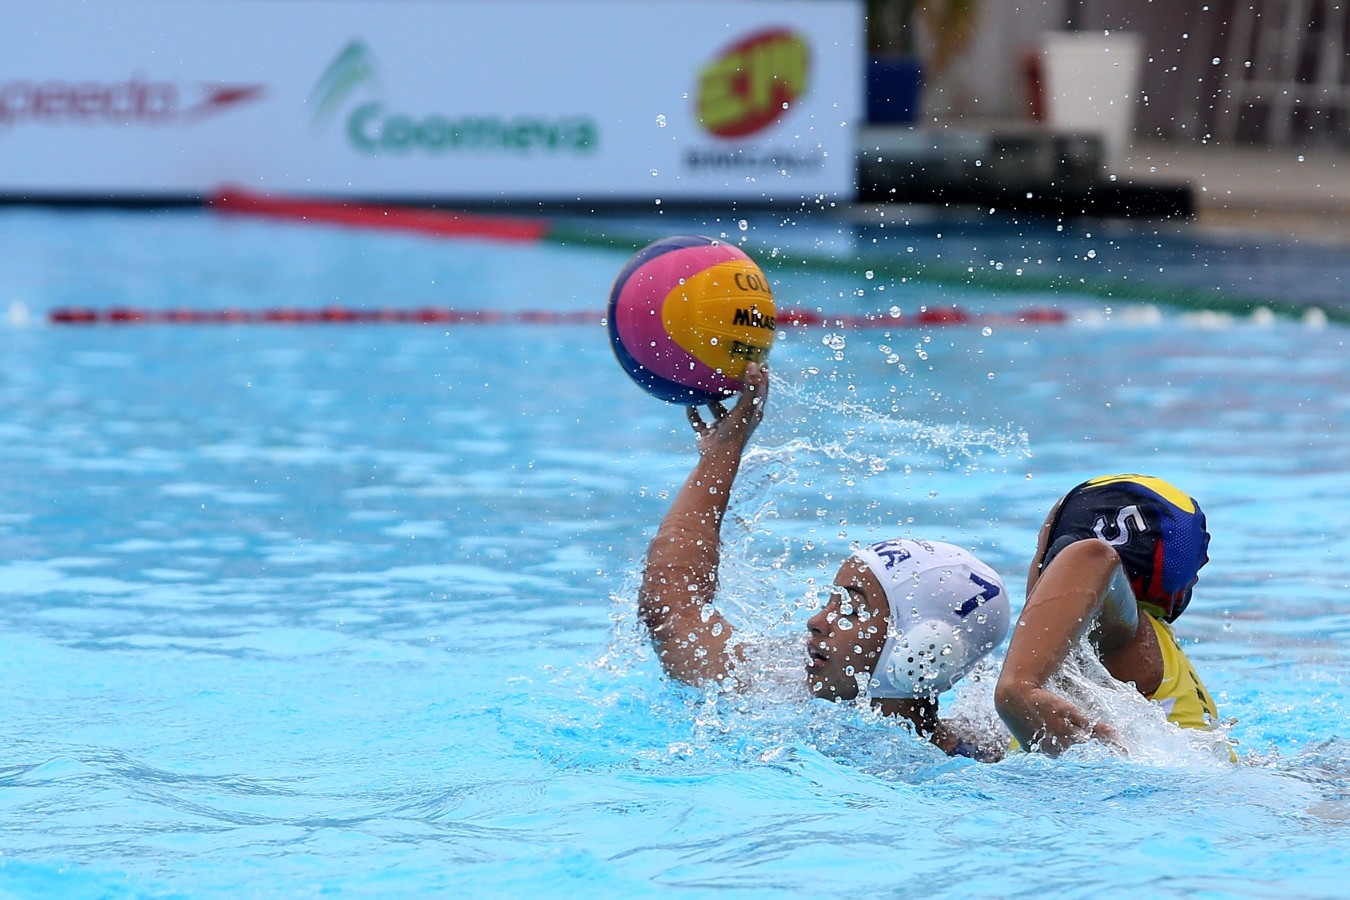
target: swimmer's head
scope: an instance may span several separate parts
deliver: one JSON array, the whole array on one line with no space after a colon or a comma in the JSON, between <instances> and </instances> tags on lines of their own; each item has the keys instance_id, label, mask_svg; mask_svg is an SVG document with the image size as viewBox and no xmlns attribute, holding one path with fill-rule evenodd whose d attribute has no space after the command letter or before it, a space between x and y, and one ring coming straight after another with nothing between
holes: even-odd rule
<instances>
[{"instance_id":1,"label":"swimmer's head","mask_svg":"<svg viewBox=\"0 0 1350 900\"><path fill-rule=\"evenodd\" d=\"M810 656L807 681L814 695L831 699L854 699L863 680L872 699L934 699L961 678L1005 638L1011 613L1003 582L992 569L961 548L940 542L893 540L871 545L856 552L841 568L834 585L842 593L810 620Z\"/></svg>"},{"instance_id":2,"label":"swimmer's head","mask_svg":"<svg viewBox=\"0 0 1350 900\"><path fill-rule=\"evenodd\" d=\"M867 546L854 554L873 572L885 592L889 608L888 635L869 684L869 693L876 698L933 698L954 685L1003 640L1009 628L1010 609L1005 587L997 573L966 550L947 543L909 540L893 540Z\"/></svg>"}]
</instances>

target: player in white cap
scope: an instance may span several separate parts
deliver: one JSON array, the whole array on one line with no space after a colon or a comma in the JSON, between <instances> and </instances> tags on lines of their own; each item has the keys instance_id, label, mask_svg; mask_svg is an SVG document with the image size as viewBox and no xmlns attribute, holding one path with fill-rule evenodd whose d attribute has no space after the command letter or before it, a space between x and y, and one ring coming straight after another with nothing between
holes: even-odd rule
<instances>
[{"instance_id":1,"label":"player in white cap","mask_svg":"<svg viewBox=\"0 0 1350 900\"><path fill-rule=\"evenodd\" d=\"M834 700L854 700L862 690L881 713L905 718L923 736L950 754L990 759L1002 756L1002 747L978 747L938 716L938 696L966 674L1006 637L1010 615L1007 594L999 575L967 551L947 543L899 539L866 546L844 561L833 582L830 600L809 620L806 682L813 696ZM732 408L712 404L712 422L705 422L693 406L687 414L698 436L700 458L673 501L649 548L639 596L639 611L667 674L689 684L739 682L746 653L733 627L714 606L720 560L720 529L745 447L763 415L768 393L768 370L752 363L745 374L746 388Z\"/></svg>"}]
</instances>

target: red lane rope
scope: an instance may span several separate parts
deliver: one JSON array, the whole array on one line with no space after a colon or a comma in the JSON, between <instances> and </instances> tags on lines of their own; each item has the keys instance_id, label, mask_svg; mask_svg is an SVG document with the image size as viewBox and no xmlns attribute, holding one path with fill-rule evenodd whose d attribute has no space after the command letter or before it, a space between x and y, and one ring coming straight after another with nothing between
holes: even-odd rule
<instances>
[{"instance_id":1,"label":"red lane rope","mask_svg":"<svg viewBox=\"0 0 1350 900\"><path fill-rule=\"evenodd\" d=\"M179 309L157 310L123 307L103 309L85 308L56 308L49 313L49 321L56 324L316 324L339 323L506 324L530 323L565 324L599 324L600 316L593 311L523 311L469 310L429 307L408 309L329 307L320 308L222 309Z\"/></svg>"},{"instance_id":2,"label":"red lane rope","mask_svg":"<svg viewBox=\"0 0 1350 900\"><path fill-rule=\"evenodd\" d=\"M541 220L518 217L310 199L279 198L235 188L225 188L209 199L210 206L220 212L410 232L451 237L473 237L512 241L533 242L542 240L548 232L548 224Z\"/></svg>"},{"instance_id":3,"label":"red lane rope","mask_svg":"<svg viewBox=\"0 0 1350 900\"><path fill-rule=\"evenodd\" d=\"M599 312L584 310L560 311L528 311L470 310L439 307L399 308L364 308L329 306L316 308L222 309L194 309L176 308L159 310L120 306L108 308L68 307L51 309L48 316L50 323L84 325L107 324L273 324L280 325L345 323L349 324L388 323L475 325L526 324L555 325L599 325L603 320ZM909 314L834 315L799 309L778 310L776 320L779 326L893 329L933 326L1037 325L1063 323L1068 314L1052 308L1031 308L1005 313L976 313L952 306Z\"/></svg>"},{"instance_id":4,"label":"red lane rope","mask_svg":"<svg viewBox=\"0 0 1350 900\"><path fill-rule=\"evenodd\" d=\"M794 309L780 310L775 317L778 325L816 326L876 329L958 325L1019 325L1056 324L1068 321L1067 313L1051 308L1029 308L1007 313L974 313L954 306L936 309L926 309L914 314L879 313L859 315L834 315Z\"/></svg>"}]
</instances>

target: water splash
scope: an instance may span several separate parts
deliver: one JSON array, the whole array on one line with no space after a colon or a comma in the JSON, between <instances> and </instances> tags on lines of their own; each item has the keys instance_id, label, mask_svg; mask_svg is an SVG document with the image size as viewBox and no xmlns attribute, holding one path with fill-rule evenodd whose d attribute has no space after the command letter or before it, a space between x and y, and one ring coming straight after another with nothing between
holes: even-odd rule
<instances>
[{"instance_id":1,"label":"water splash","mask_svg":"<svg viewBox=\"0 0 1350 900\"><path fill-rule=\"evenodd\" d=\"M859 401L828 396L805 385L786 382L774 376L771 385L777 417L805 424L808 435L785 444L780 450L791 453L811 452L832 459L857 464L873 471L884 471L893 460L925 452L939 455L957 464L975 462L989 452L1001 457L1025 458L1030 456L1029 437L1025 431L1010 424L1002 428L976 427L964 422L928 422L891 415ZM866 447L884 445L885 453L868 453Z\"/></svg>"},{"instance_id":2,"label":"water splash","mask_svg":"<svg viewBox=\"0 0 1350 900\"><path fill-rule=\"evenodd\" d=\"M1219 721L1212 730L1183 729L1169 722L1163 709L1142 696L1133 685L1121 683L1110 676L1091 649L1085 645L1070 655L1059 675L1049 683L1051 690L1070 698L1092 718L1109 723L1119 736L1125 753L1133 763L1169 767L1223 767L1230 763L1230 726ZM1101 744L1090 742L1070 749L1067 754L1087 757L1110 755L1121 752Z\"/></svg>"}]
</instances>

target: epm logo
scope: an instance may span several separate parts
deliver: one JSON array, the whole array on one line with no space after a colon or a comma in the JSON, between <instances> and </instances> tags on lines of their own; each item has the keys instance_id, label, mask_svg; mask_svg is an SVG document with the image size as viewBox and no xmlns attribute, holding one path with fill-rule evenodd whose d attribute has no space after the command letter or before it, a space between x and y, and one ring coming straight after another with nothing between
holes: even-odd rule
<instances>
[{"instance_id":1,"label":"epm logo","mask_svg":"<svg viewBox=\"0 0 1350 900\"><path fill-rule=\"evenodd\" d=\"M374 54L364 42L355 39L342 49L319 77L307 100L313 111L311 122L314 128L321 129L340 111L344 111L343 133L349 146L361 154L440 155L465 152L531 154L536 153L591 153L598 147L599 125L592 118L581 115L554 117L527 115L506 116L493 113L410 113L393 109L384 101L384 91Z\"/></svg>"},{"instance_id":2,"label":"epm logo","mask_svg":"<svg viewBox=\"0 0 1350 900\"><path fill-rule=\"evenodd\" d=\"M772 28L752 33L732 44L699 71L695 95L698 120L707 133L722 142L714 146L692 147L685 152L684 164L687 169L703 173L785 174L822 169L826 161L820 148L801 149L795 146L767 147L744 143L745 139L765 131L785 117L811 87L811 52L805 37L786 28Z\"/></svg>"},{"instance_id":3,"label":"epm logo","mask_svg":"<svg viewBox=\"0 0 1350 900\"><path fill-rule=\"evenodd\" d=\"M720 137L737 138L756 133L777 122L807 90L810 71L810 54L805 40L799 35L785 29L773 29L749 35L725 50L699 73L697 96L698 119L707 131Z\"/></svg>"}]
</instances>

